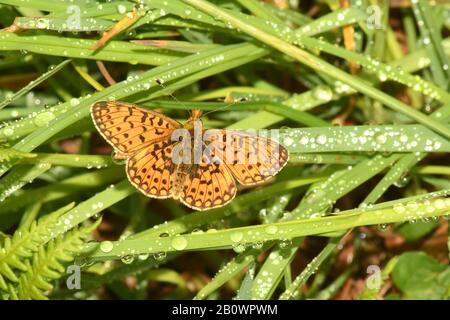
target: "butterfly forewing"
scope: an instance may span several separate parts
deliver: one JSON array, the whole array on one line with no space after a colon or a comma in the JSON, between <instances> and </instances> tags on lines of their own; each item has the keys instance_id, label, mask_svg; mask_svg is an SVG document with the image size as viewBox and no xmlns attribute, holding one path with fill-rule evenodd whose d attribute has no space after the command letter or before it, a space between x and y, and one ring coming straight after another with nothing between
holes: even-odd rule
<instances>
[{"instance_id":1,"label":"butterfly forewing","mask_svg":"<svg viewBox=\"0 0 450 320\"><path fill-rule=\"evenodd\" d=\"M128 154L132 153L154 142L165 139L169 139L174 129L182 127L180 123L159 113L144 109L128 103L113 101L102 101L94 104L91 109L91 115L98 130L102 135L115 149L121 153Z\"/></svg>"}]
</instances>

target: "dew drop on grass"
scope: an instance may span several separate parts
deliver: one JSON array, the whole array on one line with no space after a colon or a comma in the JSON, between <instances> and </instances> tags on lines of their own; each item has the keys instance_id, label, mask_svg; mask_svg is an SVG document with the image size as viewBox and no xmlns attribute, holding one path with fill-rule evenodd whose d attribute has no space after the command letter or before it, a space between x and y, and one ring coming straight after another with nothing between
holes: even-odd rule
<instances>
[{"instance_id":1,"label":"dew drop on grass","mask_svg":"<svg viewBox=\"0 0 450 320\"><path fill-rule=\"evenodd\" d=\"M384 73L380 72L378 75L379 80L382 82L386 81L387 79L387 75Z\"/></svg>"},{"instance_id":2,"label":"dew drop on grass","mask_svg":"<svg viewBox=\"0 0 450 320\"><path fill-rule=\"evenodd\" d=\"M35 118L34 121L33 121L36 126L41 127L45 125L51 121L51 120L55 119L55 115L51 112L41 112L43 113L39 113Z\"/></svg>"},{"instance_id":3,"label":"dew drop on grass","mask_svg":"<svg viewBox=\"0 0 450 320\"><path fill-rule=\"evenodd\" d=\"M406 135L401 135L399 139L400 139L400 142L405 143L408 141L408 136Z\"/></svg>"},{"instance_id":4,"label":"dew drop on grass","mask_svg":"<svg viewBox=\"0 0 450 320\"><path fill-rule=\"evenodd\" d=\"M113 243L110 241L102 241L100 244L100 250L105 253L111 252L113 248Z\"/></svg>"},{"instance_id":5,"label":"dew drop on grass","mask_svg":"<svg viewBox=\"0 0 450 320\"><path fill-rule=\"evenodd\" d=\"M407 186L411 178L409 174L405 174L400 177L393 183L395 187L402 188L406 186Z\"/></svg>"},{"instance_id":6,"label":"dew drop on grass","mask_svg":"<svg viewBox=\"0 0 450 320\"><path fill-rule=\"evenodd\" d=\"M171 240L171 244L174 249L177 250L184 250L187 246L188 242L186 238L183 236L177 236Z\"/></svg>"},{"instance_id":7,"label":"dew drop on grass","mask_svg":"<svg viewBox=\"0 0 450 320\"><path fill-rule=\"evenodd\" d=\"M142 254L138 255L138 259L142 261L147 260L149 257L149 253L144 253L146 254Z\"/></svg>"},{"instance_id":8,"label":"dew drop on grass","mask_svg":"<svg viewBox=\"0 0 450 320\"><path fill-rule=\"evenodd\" d=\"M132 255L126 255L122 257L121 260L124 264L131 264L134 260L134 256Z\"/></svg>"},{"instance_id":9,"label":"dew drop on grass","mask_svg":"<svg viewBox=\"0 0 450 320\"><path fill-rule=\"evenodd\" d=\"M387 136L383 134L379 134L375 136L377 137L375 138L377 143L381 144L385 144L387 141Z\"/></svg>"},{"instance_id":10,"label":"dew drop on grass","mask_svg":"<svg viewBox=\"0 0 450 320\"><path fill-rule=\"evenodd\" d=\"M243 233L238 231L237 232L233 232L230 236L231 241L236 243L240 242L243 238Z\"/></svg>"},{"instance_id":11,"label":"dew drop on grass","mask_svg":"<svg viewBox=\"0 0 450 320\"><path fill-rule=\"evenodd\" d=\"M237 244L233 246L233 250L237 253L241 253L245 251L246 248L244 244Z\"/></svg>"},{"instance_id":12,"label":"dew drop on grass","mask_svg":"<svg viewBox=\"0 0 450 320\"><path fill-rule=\"evenodd\" d=\"M264 242L262 241L258 241L254 243L253 242L252 248L257 249L257 250L262 249L262 248L264 244Z\"/></svg>"},{"instance_id":13,"label":"dew drop on grass","mask_svg":"<svg viewBox=\"0 0 450 320\"><path fill-rule=\"evenodd\" d=\"M161 261L165 260L165 259L167 256L168 255L164 252L157 252L159 253L155 253L153 256L156 261Z\"/></svg>"},{"instance_id":14,"label":"dew drop on grass","mask_svg":"<svg viewBox=\"0 0 450 320\"><path fill-rule=\"evenodd\" d=\"M283 144L287 146L289 146L294 142L292 138L288 136L283 139Z\"/></svg>"},{"instance_id":15,"label":"dew drop on grass","mask_svg":"<svg viewBox=\"0 0 450 320\"><path fill-rule=\"evenodd\" d=\"M326 144L327 140L327 137L324 135L319 135L316 140L317 143L321 145L322 145Z\"/></svg>"},{"instance_id":16,"label":"dew drop on grass","mask_svg":"<svg viewBox=\"0 0 450 320\"><path fill-rule=\"evenodd\" d=\"M267 209L264 208L260 210L258 214L259 215L259 219L262 220L264 220L266 218L267 214Z\"/></svg>"},{"instance_id":17,"label":"dew drop on grass","mask_svg":"<svg viewBox=\"0 0 450 320\"><path fill-rule=\"evenodd\" d=\"M48 29L49 27L49 21L48 19L44 19L42 18L37 20L37 28L42 29Z\"/></svg>"},{"instance_id":18,"label":"dew drop on grass","mask_svg":"<svg viewBox=\"0 0 450 320\"><path fill-rule=\"evenodd\" d=\"M270 225L272 226L268 226L264 229L267 234L271 234L272 235L277 233L278 229L278 227L274 225Z\"/></svg>"},{"instance_id":19,"label":"dew drop on grass","mask_svg":"<svg viewBox=\"0 0 450 320\"><path fill-rule=\"evenodd\" d=\"M190 233L195 234L200 234L204 232L203 230L199 228L196 228Z\"/></svg>"},{"instance_id":20,"label":"dew drop on grass","mask_svg":"<svg viewBox=\"0 0 450 320\"><path fill-rule=\"evenodd\" d=\"M435 207L431 205L427 204L425 207L425 209L427 213L431 213L435 211Z\"/></svg>"},{"instance_id":21,"label":"dew drop on grass","mask_svg":"<svg viewBox=\"0 0 450 320\"><path fill-rule=\"evenodd\" d=\"M121 4L117 6L117 9L118 13L123 14L127 11L126 6L125 6Z\"/></svg>"},{"instance_id":22,"label":"dew drop on grass","mask_svg":"<svg viewBox=\"0 0 450 320\"><path fill-rule=\"evenodd\" d=\"M438 199L434 201L434 204L435 208L439 210L445 208L445 203L443 199Z\"/></svg>"},{"instance_id":23,"label":"dew drop on grass","mask_svg":"<svg viewBox=\"0 0 450 320\"><path fill-rule=\"evenodd\" d=\"M407 210L411 211L409 212L414 212L418 210L419 206L416 202L412 201L411 201L406 204Z\"/></svg>"},{"instance_id":24,"label":"dew drop on grass","mask_svg":"<svg viewBox=\"0 0 450 320\"><path fill-rule=\"evenodd\" d=\"M8 137L13 135L14 134L14 130L11 128L7 128L3 129L3 135Z\"/></svg>"},{"instance_id":25,"label":"dew drop on grass","mask_svg":"<svg viewBox=\"0 0 450 320\"><path fill-rule=\"evenodd\" d=\"M393 207L394 212L398 213L400 214L405 213L406 209L403 204L395 204Z\"/></svg>"},{"instance_id":26,"label":"dew drop on grass","mask_svg":"<svg viewBox=\"0 0 450 320\"><path fill-rule=\"evenodd\" d=\"M114 150L113 150L111 154L111 158L113 162L114 163L118 165L122 165L125 164L126 160L127 159L122 159L119 157L118 156L118 152Z\"/></svg>"},{"instance_id":27,"label":"dew drop on grass","mask_svg":"<svg viewBox=\"0 0 450 320\"><path fill-rule=\"evenodd\" d=\"M285 249L286 248L292 244L292 241L289 239L282 239L284 240L280 240L279 245L279 246L281 249Z\"/></svg>"},{"instance_id":28,"label":"dew drop on grass","mask_svg":"<svg viewBox=\"0 0 450 320\"><path fill-rule=\"evenodd\" d=\"M328 86L320 86L313 89L313 96L317 99L324 102L332 100L333 94L331 90Z\"/></svg>"},{"instance_id":29,"label":"dew drop on grass","mask_svg":"<svg viewBox=\"0 0 450 320\"><path fill-rule=\"evenodd\" d=\"M72 98L70 101L70 105L74 107L75 106L76 106L80 103L79 99L75 98Z\"/></svg>"}]
</instances>

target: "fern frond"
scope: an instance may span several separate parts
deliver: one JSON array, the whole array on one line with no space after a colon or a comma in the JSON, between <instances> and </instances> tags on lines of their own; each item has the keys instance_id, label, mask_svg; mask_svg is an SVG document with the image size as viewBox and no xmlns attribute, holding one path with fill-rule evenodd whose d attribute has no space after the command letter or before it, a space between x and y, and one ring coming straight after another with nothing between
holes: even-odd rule
<instances>
[{"instance_id":1,"label":"fern frond","mask_svg":"<svg viewBox=\"0 0 450 320\"><path fill-rule=\"evenodd\" d=\"M28 258L50 239L49 231L56 223L59 217L73 207L75 203L72 203L61 208L50 214L43 217L36 222L33 222L28 231L20 228L16 231L12 237L6 237L0 249L0 289L6 290L8 289L5 278L13 282L18 282L18 278L12 269L17 269L24 272L28 270L27 266L23 261L24 258Z\"/></svg>"},{"instance_id":2,"label":"fern frond","mask_svg":"<svg viewBox=\"0 0 450 320\"><path fill-rule=\"evenodd\" d=\"M27 259L27 271L21 274L19 278L18 284L14 289L17 294L17 299L47 299L46 294L54 288L51 282L62 277L65 273L65 264L74 260L75 256L82 250L84 241L99 224L99 219L97 222L87 227L82 227L76 228L50 241L46 247L40 247L38 251L33 254L31 266Z\"/></svg>"}]
</instances>

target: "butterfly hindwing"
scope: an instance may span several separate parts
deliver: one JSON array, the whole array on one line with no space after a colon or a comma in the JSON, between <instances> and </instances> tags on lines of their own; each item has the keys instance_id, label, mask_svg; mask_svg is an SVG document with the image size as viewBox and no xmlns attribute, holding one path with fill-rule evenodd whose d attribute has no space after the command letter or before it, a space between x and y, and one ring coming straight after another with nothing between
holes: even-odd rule
<instances>
[{"instance_id":1,"label":"butterfly hindwing","mask_svg":"<svg viewBox=\"0 0 450 320\"><path fill-rule=\"evenodd\" d=\"M145 109L129 103L113 101L101 101L94 104L91 109L91 113L95 126L105 139L109 143L118 151L123 154L129 154L134 152L155 141L169 138L174 129L182 127L180 123L159 113Z\"/></svg>"},{"instance_id":2,"label":"butterfly hindwing","mask_svg":"<svg viewBox=\"0 0 450 320\"><path fill-rule=\"evenodd\" d=\"M262 183L268 180L277 174L286 164L288 160L288 151L282 146L273 140L265 137L254 134L236 131L212 130L206 139L205 144L210 145L209 149L214 150L215 156L221 158L237 181L243 185L253 185Z\"/></svg>"},{"instance_id":3,"label":"butterfly hindwing","mask_svg":"<svg viewBox=\"0 0 450 320\"><path fill-rule=\"evenodd\" d=\"M143 193L147 196L155 198L167 198L172 197L173 185L173 177L175 173L176 166L173 164L172 159L173 143L169 140L162 140L154 143L134 153L127 161L126 172L131 183Z\"/></svg>"},{"instance_id":4,"label":"butterfly hindwing","mask_svg":"<svg viewBox=\"0 0 450 320\"><path fill-rule=\"evenodd\" d=\"M197 210L203 210L215 208L223 206L230 202L235 197L237 189L235 182L231 174L225 165L219 164L209 163L202 161L201 163L190 166L183 181L179 197L181 202L190 207Z\"/></svg>"}]
</instances>

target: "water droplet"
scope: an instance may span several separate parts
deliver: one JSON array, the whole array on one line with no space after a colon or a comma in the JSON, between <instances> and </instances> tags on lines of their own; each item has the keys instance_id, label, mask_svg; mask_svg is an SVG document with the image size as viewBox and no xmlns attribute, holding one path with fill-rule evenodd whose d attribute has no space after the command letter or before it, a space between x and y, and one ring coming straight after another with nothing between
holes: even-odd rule
<instances>
[{"instance_id":1,"label":"water droplet","mask_svg":"<svg viewBox=\"0 0 450 320\"><path fill-rule=\"evenodd\" d=\"M142 254L138 255L138 259L142 261L147 260L149 256L149 253L144 253L146 254Z\"/></svg>"},{"instance_id":2,"label":"water droplet","mask_svg":"<svg viewBox=\"0 0 450 320\"><path fill-rule=\"evenodd\" d=\"M403 204L395 204L393 207L394 212L398 213L400 214L405 212L406 210L406 209Z\"/></svg>"},{"instance_id":3,"label":"water droplet","mask_svg":"<svg viewBox=\"0 0 450 320\"><path fill-rule=\"evenodd\" d=\"M383 134L380 134L376 136L376 139L377 143L381 144L385 144L387 141L387 136Z\"/></svg>"},{"instance_id":4,"label":"water droplet","mask_svg":"<svg viewBox=\"0 0 450 320\"><path fill-rule=\"evenodd\" d=\"M300 139L299 143L300 141L300 144L305 145L309 143L309 138L305 136L304 136Z\"/></svg>"},{"instance_id":5,"label":"water droplet","mask_svg":"<svg viewBox=\"0 0 450 320\"><path fill-rule=\"evenodd\" d=\"M6 136L12 136L14 134L14 130L11 128L7 128L3 129L3 135Z\"/></svg>"},{"instance_id":6,"label":"water droplet","mask_svg":"<svg viewBox=\"0 0 450 320\"><path fill-rule=\"evenodd\" d=\"M73 97L70 101L70 105L74 107L75 106L79 104L80 103L79 100L80 99L74 98Z\"/></svg>"},{"instance_id":7,"label":"water droplet","mask_svg":"<svg viewBox=\"0 0 450 320\"><path fill-rule=\"evenodd\" d=\"M230 236L231 241L236 242L240 242L243 238L243 233L238 231L237 232L233 232Z\"/></svg>"},{"instance_id":8,"label":"water droplet","mask_svg":"<svg viewBox=\"0 0 450 320\"><path fill-rule=\"evenodd\" d=\"M276 234L278 230L278 227L274 225L270 225L270 226L265 227L265 229L264 229L267 234Z\"/></svg>"},{"instance_id":9,"label":"water droplet","mask_svg":"<svg viewBox=\"0 0 450 320\"><path fill-rule=\"evenodd\" d=\"M410 175L409 174L405 174L400 177L393 183L395 187L402 188L406 186L407 186L411 179Z\"/></svg>"},{"instance_id":10,"label":"water droplet","mask_svg":"<svg viewBox=\"0 0 450 320\"><path fill-rule=\"evenodd\" d=\"M435 208L439 210L440 209L446 208L445 207L445 203L443 199L439 199L435 200L434 204Z\"/></svg>"},{"instance_id":11,"label":"water droplet","mask_svg":"<svg viewBox=\"0 0 450 320\"><path fill-rule=\"evenodd\" d=\"M159 253L155 253L153 256L156 261L161 261L165 260L165 259L167 256L168 255L164 252L157 252Z\"/></svg>"},{"instance_id":12,"label":"water droplet","mask_svg":"<svg viewBox=\"0 0 450 320\"><path fill-rule=\"evenodd\" d=\"M319 135L316 140L317 143L321 145L322 145L326 144L327 140L327 137L324 135Z\"/></svg>"},{"instance_id":13,"label":"water droplet","mask_svg":"<svg viewBox=\"0 0 450 320\"><path fill-rule=\"evenodd\" d=\"M233 246L233 250L237 253L241 253L245 251L246 248L244 244L237 244Z\"/></svg>"},{"instance_id":14,"label":"water droplet","mask_svg":"<svg viewBox=\"0 0 450 320\"><path fill-rule=\"evenodd\" d=\"M258 241L254 243L253 242L252 248L259 250L260 249L263 247L264 243L263 241Z\"/></svg>"},{"instance_id":15,"label":"water droplet","mask_svg":"<svg viewBox=\"0 0 450 320\"><path fill-rule=\"evenodd\" d=\"M381 72L379 72L378 75L379 80L382 82L386 81L387 79L387 75L385 73Z\"/></svg>"},{"instance_id":16,"label":"water droplet","mask_svg":"<svg viewBox=\"0 0 450 320\"><path fill-rule=\"evenodd\" d=\"M178 236L174 238L173 238L171 242L172 247L177 250L184 250L187 246L188 242L184 236Z\"/></svg>"},{"instance_id":17,"label":"water droplet","mask_svg":"<svg viewBox=\"0 0 450 320\"><path fill-rule=\"evenodd\" d=\"M406 206L409 211L417 211L419 207L417 203L412 201L411 201L407 203Z\"/></svg>"},{"instance_id":18,"label":"water droplet","mask_svg":"<svg viewBox=\"0 0 450 320\"><path fill-rule=\"evenodd\" d=\"M285 249L286 248L292 244L292 241L289 239L282 239L284 240L280 240L279 245L279 246L281 249Z\"/></svg>"},{"instance_id":19,"label":"water droplet","mask_svg":"<svg viewBox=\"0 0 450 320\"><path fill-rule=\"evenodd\" d=\"M33 121L36 126L41 127L45 125L55 118L55 115L51 112L41 112L43 113L39 113L35 118L34 121Z\"/></svg>"},{"instance_id":20,"label":"water droplet","mask_svg":"<svg viewBox=\"0 0 450 320\"><path fill-rule=\"evenodd\" d=\"M127 11L126 6L125 6L121 4L122 5L118 5L117 8L118 13L123 14Z\"/></svg>"},{"instance_id":21,"label":"water droplet","mask_svg":"<svg viewBox=\"0 0 450 320\"><path fill-rule=\"evenodd\" d=\"M401 135L399 139L400 139L400 142L405 143L407 142L409 138L408 137L407 135Z\"/></svg>"},{"instance_id":22,"label":"water droplet","mask_svg":"<svg viewBox=\"0 0 450 320\"><path fill-rule=\"evenodd\" d=\"M100 250L105 253L111 252L113 248L113 243L110 241L102 241L100 245Z\"/></svg>"},{"instance_id":23,"label":"water droplet","mask_svg":"<svg viewBox=\"0 0 450 320\"><path fill-rule=\"evenodd\" d=\"M331 90L328 86L320 86L313 89L313 94L316 99L326 102L331 100L333 96L333 94Z\"/></svg>"},{"instance_id":24,"label":"water droplet","mask_svg":"<svg viewBox=\"0 0 450 320\"><path fill-rule=\"evenodd\" d=\"M283 139L283 143L287 146L289 146L293 143L293 139L290 137L288 136Z\"/></svg>"},{"instance_id":25,"label":"water droplet","mask_svg":"<svg viewBox=\"0 0 450 320\"><path fill-rule=\"evenodd\" d=\"M113 162L114 163L118 165L122 165L126 163L126 159L121 158L120 153L115 150L113 150L111 154L111 158Z\"/></svg>"},{"instance_id":26,"label":"water droplet","mask_svg":"<svg viewBox=\"0 0 450 320\"><path fill-rule=\"evenodd\" d=\"M122 257L121 260L124 264L131 264L134 260L134 256L132 255L126 255Z\"/></svg>"}]
</instances>

